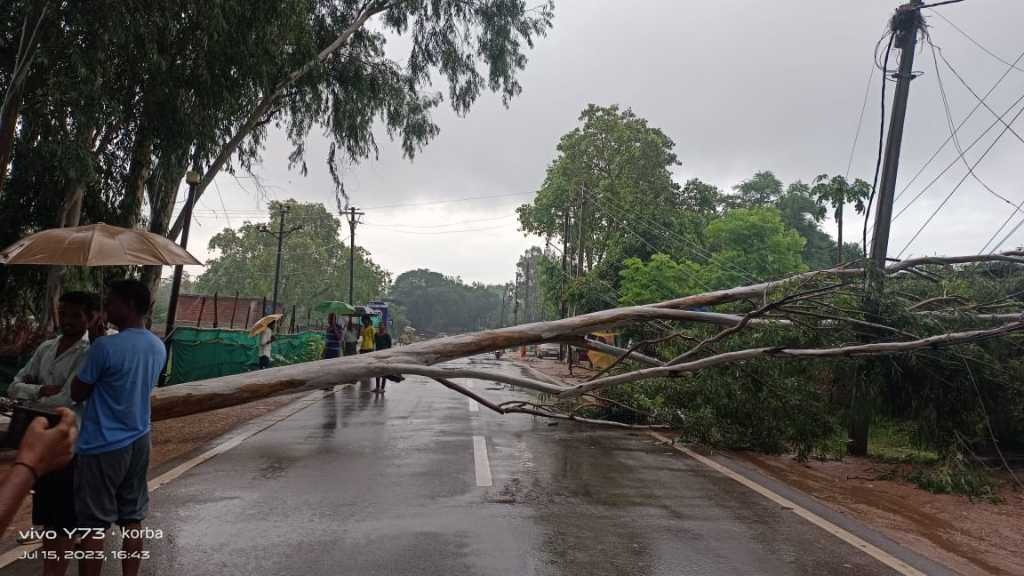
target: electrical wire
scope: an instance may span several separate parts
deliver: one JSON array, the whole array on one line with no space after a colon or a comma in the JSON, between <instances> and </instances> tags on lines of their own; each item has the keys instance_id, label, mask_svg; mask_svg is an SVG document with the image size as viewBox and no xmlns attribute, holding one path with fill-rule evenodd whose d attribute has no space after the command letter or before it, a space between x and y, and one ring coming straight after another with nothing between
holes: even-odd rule
<instances>
[{"instance_id":1,"label":"electrical wire","mask_svg":"<svg viewBox=\"0 0 1024 576\"><path fill-rule=\"evenodd\" d=\"M1004 125L1004 134L1008 125L1003 119L1024 100L1024 94L1022 94L994 121L971 142L964 149L965 152L969 151L977 144L994 128L1001 123ZM944 175L954 166L961 161L959 158L955 158L902 208L893 216L893 221L899 218L912 205L919 199Z\"/></svg>"},{"instance_id":2,"label":"electrical wire","mask_svg":"<svg viewBox=\"0 0 1024 576\"><path fill-rule=\"evenodd\" d=\"M926 40L930 47L933 58L937 82L942 100L947 123L959 158L967 168L969 174L986 190L994 196L1008 204L1012 207L1014 203L1004 196L995 191L979 177L971 167L965 156L965 152L962 148L955 131L947 93L944 86L938 62L938 53L942 51L936 47L926 35ZM1016 133L1008 123L1005 127L1016 135ZM974 94L973 90L970 91Z\"/></svg>"},{"instance_id":3,"label":"electrical wire","mask_svg":"<svg viewBox=\"0 0 1024 576\"><path fill-rule=\"evenodd\" d=\"M462 202L493 199L518 196L533 195L537 193L532 192L522 192L482 196L468 197L456 199L435 201L414 203L407 203L383 205L364 207L365 210L378 210L399 208L425 206L437 205Z\"/></svg>"},{"instance_id":4,"label":"electrical wire","mask_svg":"<svg viewBox=\"0 0 1024 576\"><path fill-rule=\"evenodd\" d=\"M888 73L888 65L895 37L895 33L889 32L888 37L888 45L881 68L882 72L881 93L881 110L877 152L875 168L871 191L865 207L862 250L866 258L868 253L867 242L867 233L873 201L875 197L882 160L884 147L884 138L886 123L885 111L886 97L886 77ZM877 62L877 44L876 46L876 64Z\"/></svg>"},{"instance_id":5,"label":"electrical wire","mask_svg":"<svg viewBox=\"0 0 1024 576\"><path fill-rule=\"evenodd\" d=\"M848 161L844 178L848 179L850 174L857 146L863 125L863 122L870 96L871 88L876 69L876 65L872 64L869 76L865 90L861 108L859 114L853 141L848 158Z\"/></svg>"},{"instance_id":6,"label":"electrical wire","mask_svg":"<svg viewBox=\"0 0 1024 576\"><path fill-rule=\"evenodd\" d=\"M927 219L915 233L910 240L898 254L897 258L901 258L903 254L931 222L942 208L947 204L949 200L966 180L970 174L968 173L963 176L957 184L936 208ZM972 170L979 165L1000 140L1003 135L1008 131L1005 127L1000 133L986 149L971 167ZM1022 107L1014 116L1010 121L1011 126L1024 112L1024 107Z\"/></svg>"},{"instance_id":7,"label":"electrical wire","mask_svg":"<svg viewBox=\"0 0 1024 576\"><path fill-rule=\"evenodd\" d=\"M957 126L958 132L982 106L985 101L1002 83L1024 58L1024 51L1021 51L1016 58L996 81L979 100L979 101ZM947 137L943 142L920 168L897 195L894 200L897 201L904 195L951 141L953 137ZM984 132L982 136L995 125L994 123L989 129ZM931 181L928 186L932 185L935 181ZM973 143L966 148L969 150ZM975 142L981 138L979 137Z\"/></svg>"}]
</instances>

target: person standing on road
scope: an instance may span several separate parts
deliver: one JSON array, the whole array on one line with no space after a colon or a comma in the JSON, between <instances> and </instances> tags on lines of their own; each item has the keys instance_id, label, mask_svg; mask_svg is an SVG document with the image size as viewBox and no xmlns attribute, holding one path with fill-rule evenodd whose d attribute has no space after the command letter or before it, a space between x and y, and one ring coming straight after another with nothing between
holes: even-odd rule
<instances>
[{"instance_id":1,"label":"person standing on road","mask_svg":"<svg viewBox=\"0 0 1024 576\"><path fill-rule=\"evenodd\" d=\"M276 322L271 322L259 335L260 339L259 350L258 369L263 369L270 368L271 364L271 359L272 349L271 345L274 340L274 330L276 327Z\"/></svg>"},{"instance_id":2,"label":"person standing on road","mask_svg":"<svg viewBox=\"0 0 1024 576\"><path fill-rule=\"evenodd\" d=\"M357 353L358 345L360 334L358 326L351 316L350 318L349 316L344 333L343 353L345 356L354 355Z\"/></svg>"},{"instance_id":3,"label":"person standing on road","mask_svg":"<svg viewBox=\"0 0 1024 576\"><path fill-rule=\"evenodd\" d=\"M371 318L367 315L362 317L362 329L360 334L359 349L359 354L373 352L375 348L375 332Z\"/></svg>"},{"instance_id":4,"label":"person standing on road","mask_svg":"<svg viewBox=\"0 0 1024 576\"><path fill-rule=\"evenodd\" d=\"M97 296L84 292L66 292L59 300L58 313L61 335L41 344L28 363L18 372L8 390L12 399L29 401L48 407L74 408L71 396L71 384L84 359L89 346L87 332L96 322L99 302ZM32 503L32 524L43 527L44 535L56 534L56 538L44 537L42 543L44 554L44 574L54 576L64 575L69 564L64 554L72 548L72 541L67 532L77 527L74 509L74 461L67 465L42 476L34 483Z\"/></svg>"},{"instance_id":5,"label":"person standing on road","mask_svg":"<svg viewBox=\"0 0 1024 576\"><path fill-rule=\"evenodd\" d=\"M323 356L324 359L337 358L341 353L341 343L343 336L341 326L337 324L336 315L331 312L328 317L328 323L325 332L325 346Z\"/></svg>"},{"instance_id":6,"label":"person standing on road","mask_svg":"<svg viewBox=\"0 0 1024 576\"><path fill-rule=\"evenodd\" d=\"M382 321L374 339L375 350L384 350L390 348L392 345L392 340L385 323ZM387 376L380 376L376 378L375 390L383 394L387 380Z\"/></svg>"},{"instance_id":7,"label":"person standing on road","mask_svg":"<svg viewBox=\"0 0 1024 576\"><path fill-rule=\"evenodd\" d=\"M150 291L146 285L136 280L121 280L111 284L106 305L107 318L120 330L118 334L97 339L90 347L84 363L72 384L71 397L75 402L86 402L78 442L74 484L77 522L80 528L102 529L106 533L114 522L122 528L123 540L122 572L127 576L137 576L144 555L141 526L148 509L147 473L150 453L150 395L166 362L166 352L163 342L145 327L145 318L152 304ZM83 560L80 565L80 575L100 576L103 566L102 553L105 541L102 536L82 539L81 548L86 554L99 553L100 558Z\"/></svg>"}]
</instances>

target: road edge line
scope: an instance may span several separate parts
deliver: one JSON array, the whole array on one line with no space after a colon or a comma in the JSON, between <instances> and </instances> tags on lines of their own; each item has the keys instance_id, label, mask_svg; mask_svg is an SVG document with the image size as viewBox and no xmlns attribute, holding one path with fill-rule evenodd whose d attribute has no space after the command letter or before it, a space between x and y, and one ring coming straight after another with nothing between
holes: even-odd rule
<instances>
[{"instance_id":1,"label":"road edge line","mask_svg":"<svg viewBox=\"0 0 1024 576\"><path fill-rule=\"evenodd\" d=\"M847 530L833 523L758 483L711 459L675 442L662 434L651 431L650 435L658 440L668 444L674 449L746 487L794 513L805 520L861 551L904 576L927 576L926 574Z\"/></svg>"}]
</instances>

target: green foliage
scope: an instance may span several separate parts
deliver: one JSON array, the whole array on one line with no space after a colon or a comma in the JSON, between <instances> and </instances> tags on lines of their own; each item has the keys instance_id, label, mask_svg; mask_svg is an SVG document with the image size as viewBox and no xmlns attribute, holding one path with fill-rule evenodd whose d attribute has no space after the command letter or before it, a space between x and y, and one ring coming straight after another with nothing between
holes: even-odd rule
<instances>
[{"instance_id":1,"label":"green foliage","mask_svg":"<svg viewBox=\"0 0 1024 576\"><path fill-rule=\"evenodd\" d=\"M784 224L778 210L771 208L740 208L731 210L708 226L705 233L712 255L710 261L704 268L705 283L715 289L750 283L750 275L756 280L776 278L808 269L801 259L801 252L806 240Z\"/></svg>"},{"instance_id":2,"label":"green foliage","mask_svg":"<svg viewBox=\"0 0 1024 576\"><path fill-rule=\"evenodd\" d=\"M700 287L693 282L701 274L698 266L689 262L676 263L666 254L654 254L646 264L637 258L630 258L624 262L624 268L620 273L622 281L620 303L624 305L637 305L667 300L695 291Z\"/></svg>"},{"instance_id":3,"label":"green foliage","mask_svg":"<svg viewBox=\"0 0 1024 576\"><path fill-rule=\"evenodd\" d=\"M986 468L968 462L961 450L949 449L939 463L931 466L917 466L907 475L910 481L927 491L940 494L959 494L996 503L1001 500L997 493L998 485Z\"/></svg>"},{"instance_id":4,"label":"green foliage","mask_svg":"<svg viewBox=\"0 0 1024 576\"><path fill-rule=\"evenodd\" d=\"M677 250L675 234L692 235L699 226L683 209L679 185L673 180L671 169L678 164L672 140L628 109L590 105L579 115L581 125L562 137L557 148L557 157L549 167L543 184L532 203L521 206L517 211L523 231L550 238L556 246L564 247L574 277L588 275L610 261L613 268L629 257L649 258L656 250L672 254ZM565 284L564 291L577 291L592 285L597 292L587 292L584 299L604 308L615 301L617 269L604 269L599 276L608 286L591 278ZM649 229L654 225L664 232L652 248ZM704 190L686 197L687 201L702 202ZM575 299L577 311L588 311L594 308L580 306L580 299Z\"/></svg>"},{"instance_id":5,"label":"green foliage","mask_svg":"<svg viewBox=\"0 0 1024 576\"><path fill-rule=\"evenodd\" d=\"M450 277L425 269L417 269L400 274L395 280L389 291L389 298L399 305L409 324L419 332L430 335L442 333L458 333L495 327L499 325L502 302L505 286L490 286L477 283L466 285L459 277Z\"/></svg>"},{"instance_id":6,"label":"green foliage","mask_svg":"<svg viewBox=\"0 0 1024 576\"><path fill-rule=\"evenodd\" d=\"M227 228L210 239L209 248L218 254L210 259L204 272L195 282L195 290L207 294L232 295L236 292L250 297L272 296L277 249L276 234L279 228L281 208L287 207L286 229L300 224L300 229L288 235L283 246L279 301L309 308L324 300L348 300L348 248L340 239L341 222L327 211L322 204L305 204L290 200L282 203L272 202L269 206L273 218L268 225L247 223L236 229ZM388 273L370 259L368 252L357 246L354 282L357 304L382 296L389 281Z\"/></svg>"}]
</instances>

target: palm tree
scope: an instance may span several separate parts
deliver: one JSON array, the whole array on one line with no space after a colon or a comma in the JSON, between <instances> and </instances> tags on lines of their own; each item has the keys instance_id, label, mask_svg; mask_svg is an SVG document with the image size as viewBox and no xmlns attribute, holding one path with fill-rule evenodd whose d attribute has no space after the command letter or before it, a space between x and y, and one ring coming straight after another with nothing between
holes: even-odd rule
<instances>
[{"instance_id":1,"label":"palm tree","mask_svg":"<svg viewBox=\"0 0 1024 576\"><path fill-rule=\"evenodd\" d=\"M822 174L814 179L811 193L819 206L830 205L834 211L833 215L838 227L837 252L837 263L843 262L843 218L844 208L846 204L852 203L857 213L862 214L865 210L865 202L871 190L871 185L862 179L855 179L852 184L848 183L845 177L837 175L830 178L827 174Z\"/></svg>"}]
</instances>

